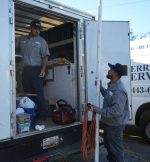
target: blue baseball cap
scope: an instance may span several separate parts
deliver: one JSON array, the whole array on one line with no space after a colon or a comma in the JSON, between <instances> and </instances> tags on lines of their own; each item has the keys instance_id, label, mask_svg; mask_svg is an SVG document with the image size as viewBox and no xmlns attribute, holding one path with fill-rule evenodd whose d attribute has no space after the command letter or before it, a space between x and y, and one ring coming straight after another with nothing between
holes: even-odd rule
<instances>
[{"instance_id":1,"label":"blue baseball cap","mask_svg":"<svg viewBox=\"0 0 150 162\"><path fill-rule=\"evenodd\" d=\"M42 28L41 24L39 20L36 19L34 20L30 23L31 28L32 27L36 27L34 28L42 29Z\"/></svg>"},{"instance_id":2,"label":"blue baseball cap","mask_svg":"<svg viewBox=\"0 0 150 162\"><path fill-rule=\"evenodd\" d=\"M125 75L124 74L124 66L119 63L117 63L114 65L113 65L109 63L108 62L108 67L109 65L110 69L112 69L119 74L119 76Z\"/></svg>"}]
</instances>

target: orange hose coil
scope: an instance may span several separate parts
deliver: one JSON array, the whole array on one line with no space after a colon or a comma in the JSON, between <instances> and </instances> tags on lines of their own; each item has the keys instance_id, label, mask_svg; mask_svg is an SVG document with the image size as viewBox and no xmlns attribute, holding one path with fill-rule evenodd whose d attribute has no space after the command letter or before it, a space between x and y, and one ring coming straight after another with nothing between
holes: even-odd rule
<instances>
[{"instance_id":1,"label":"orange hose coil","mask_svg":"<svg viewBox=\"0 0 150 162\"><path fill-rule=\"evenodd\" d=\"M92 160L94 156L95 150L95 140L96 124L96 112L93 112L92 116L92 120L89 126L87 125L88 123L88 111L85 111L84 114L84 116L82 128L82 139L81 148L83 160L88 161Z\"/></svg>"}]
</instances>

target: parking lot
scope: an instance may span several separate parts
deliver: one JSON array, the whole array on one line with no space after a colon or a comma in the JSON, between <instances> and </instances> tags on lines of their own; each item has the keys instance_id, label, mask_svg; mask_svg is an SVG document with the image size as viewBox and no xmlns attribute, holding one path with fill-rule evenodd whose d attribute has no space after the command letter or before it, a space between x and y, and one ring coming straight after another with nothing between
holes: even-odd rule
<instances>
[{"instance_id":1,"label":"parking lot","mask_svg":"<svg viewBox=\"0 0 150 162\"><path fill-rule=\"evenodd\" d=\"M150 145L146 143L144 139L141 136L141 134L138 128L131 126L127 126L124 135L124 146L125 158L125 162L150 162ZM69 146L69 150L67 149L58 149L58 154L52 158L49 159L49 162L85 162L82 157L82 155L80 151L80 145L81 143L76 144L78 145L73 145ZM101 145L99 151L99 162L108 162L106 158L107 153L105 147L104 149L104 145ZM32 158L30 160L20 161L23 162L32 162L34 161L32 160L36 158ZM47 152L46 156L54 156L49 152ZM89 161L90 162L95 162L94 158L93 160ZM41 156L43 155L38 155L35 157Z\"/></svg>"},{"instance_id":2,"label":"parking lot","mask_svg":"<svg viewBox=\"0 0 150 162\"><path fill-rule=\"evenodd\" d=\"M124 142L125 158L125 162L150 162L150 145L149 145L139 136L141 135L138 129L134 127L130 127L128 126L125 132L124 138ZM72 156L67 159L67 162L84 162L81 154L77 154ZM99 161L100 162L107 162L106 157L107 154L105 149L104 146L101 146L99 152L100 152ZM93 160L89 162L94 162L94 160Z\"/></svg>"}]
</instances>

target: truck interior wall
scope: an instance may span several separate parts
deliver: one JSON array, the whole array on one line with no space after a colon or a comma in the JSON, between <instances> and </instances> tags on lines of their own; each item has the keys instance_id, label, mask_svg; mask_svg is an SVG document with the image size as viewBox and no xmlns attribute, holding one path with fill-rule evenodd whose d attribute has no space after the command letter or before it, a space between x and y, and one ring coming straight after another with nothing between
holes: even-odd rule
<instances>
[{"instance_id":1,"label":"truck interior wall","mask_svg":"<svg viewBox=\"0 0 150 162\"><path fill-rule=\"evenodd\" d=\"M68 65L58 66L57 66L51 69L49 69L49 74L51 73L55 73L51 75L55 78L51 78L51 80L49 81L47 81L45 88L45 94L46 98L49 102L50 104L54 105L58 99L63 99L65 100L74 107L76 107L75 99L76 95L76 93L75 86L76 88L75 81L75 74L74 72L75 68L73 64Z\"/></svg>"},{"instance_id":2,"label":"truck interior wall","mask_svg":"<svg viewBox=\"0 0 150 162\"><path fill-rule=\"evenodd\" d=\"M53 29L49 29L46 31L41 32L40 36L41 35L46 40L49 45L50 51L51 54L50 59L61 58L65 58L72 63L74 62L74 58L73 47L74 49L73 42L73 28L74 24L70 22L64 24L51 28ZM70 42L66 43L65 42L64 40L70 40Z\"/></svg>"}]
</instances>

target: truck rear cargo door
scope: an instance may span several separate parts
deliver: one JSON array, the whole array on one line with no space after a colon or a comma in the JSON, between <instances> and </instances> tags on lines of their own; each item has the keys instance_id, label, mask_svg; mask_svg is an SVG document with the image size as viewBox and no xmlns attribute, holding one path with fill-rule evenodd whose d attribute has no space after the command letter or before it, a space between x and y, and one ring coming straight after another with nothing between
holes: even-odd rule
<instances>
[{"instance_id":1,"label":"truck rear cargo door","mask_svg":"<svg viewBox=\"0 0 150 162\"><path fill-rule=\"evenodd\" d=\"M13 2L10 0L4 0L6 1L1 1L1 6L3 6L0 10L0 23L1 25L0 36L1 41L0 46L0 62L1 60L0 67L0 75L1 73L0 82L0 140L10 138L11 134L11 130L10 126L11 120L10 116L11 116L11 105L12 97L11 99L12 93L12 80L11 76L12 72L12 64L13 66L12 60L12 56L13 50L12 46L13 28Z\"/></svg>"},{"instance_id":2,"label":"truck rear cargo door","mask_svg":"<svg viewBox=\"0 0 150 162\"><path fill-rule=\"evenodd\" d=\"M127 76L124 76L121 78L129 95L129 99L130 103L128 104L131 104L131 94L130 73L130 62L129 41L129 22L108 21L103 21L102 24L101 43L102 41L101 48L101 57L100 64L101 62L101 67L100 72L101 70L100 76L100 80L101 78L104 87L107 87L107 84L109 80L106 79L106 75L109 68L108 67L108 63L113 63L111 64L119 63L125 65L127 65ZM97 52L97 30L98 22L94 21L87 21L85 24L85 41L86 61L86 72L87 70L86 80L87 102L96 103L96 91L95 80L96 76Z\"/></svg>"}]
</instances>

